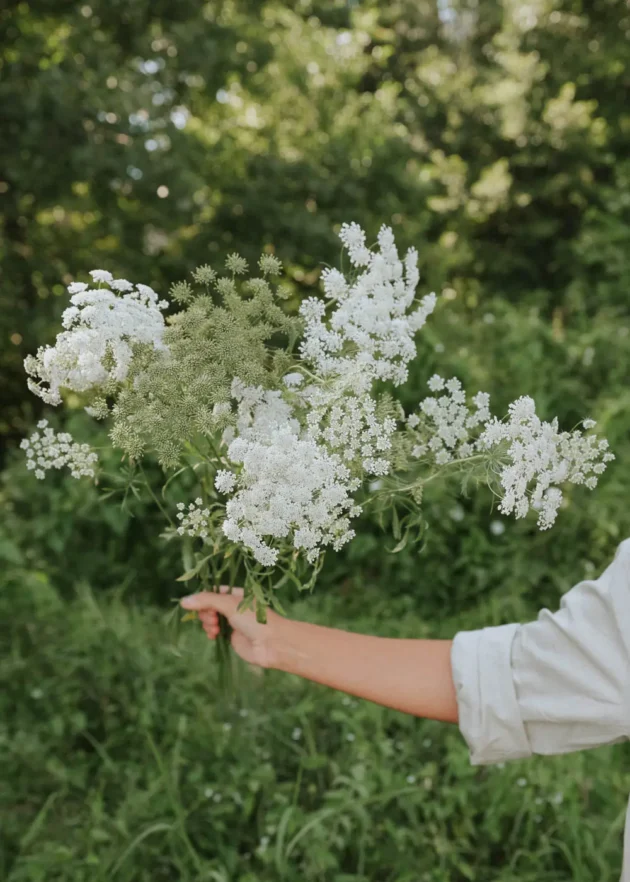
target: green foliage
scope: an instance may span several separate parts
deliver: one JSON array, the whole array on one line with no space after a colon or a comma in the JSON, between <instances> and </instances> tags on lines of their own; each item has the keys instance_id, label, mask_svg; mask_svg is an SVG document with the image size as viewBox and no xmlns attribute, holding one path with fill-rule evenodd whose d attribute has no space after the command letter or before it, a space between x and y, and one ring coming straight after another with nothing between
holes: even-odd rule
<instances>
[{"instance_id":1,"label":"green foliage","mask_svg":"<svg viewBox=\"0 0 630 882\"><path fill-rule=\"evenodd\" d=\"M234 421L229 404L232 379L237 376L246 384L268 388L279 381L278 370L283 370L283 360L270 357L269 344L272 339L282 339L291 349L300 333L301 321L289 315L276 303L273 290L264 278L254 278L240 283L228 276L217 277L209 267L200 267L192 274L198 283L215 286L218 304L210 291L196 295L193 289L186 281L175 286L175 297L188 306L169 317L164 339L169 354L148 347L134 359L128 380L113 408L113 425L111 436L114 444L136 460L146 447L166 469L178 466L183 449L195 436L210 439ZM236 254L225 265L238 269Z\"/></svg>"},{"instance_id":2,"label":"green foliage","mask_svg":"<svg viewBox=\"0 0 630 882\"><path fill-rule=\"evenodd\" d=\"M0 593L2 643L7 649L0 663L0 773L3 779L0 876L8 882L92 882L171 879L271 882L380 879L413 882L448 882L498 878L543 882L616 878L620 869L621 827L630 780L630 764L612 746L592 752L511 762L504 767L470 767L466 746L455 726L411 718L275 672L256 675L239 664L237 690L230 702L220 701L212 648L197 624L180 625L156 607L134 604L122 585L105 601L84 585L65 603L45 577L25 570L18 590ZM418 615L407 600L390 601L379 585L367 584L362 594L370 614L358 616L335 597L320 605L316 620L389 636L447 636L462 619L435 622ZM534 609L513 598L503 612L516 618ZM313 615L312 603L294 607L295 616Z\"/></svg>"},{"instance_id":3,"label":"green foliage","mask_svg":"<svg viewBox=\"0 0 630 882\"><path fill-rule=\"evenodd\" d=\"M104 471L99 487L88 481L69 480L60 473L53 473L48 481L37 481L30 473L25 473L22 457L18 454L11 455L11 464L0 474L0 567L10 592L19 591L22 570L33 571L50 581L65 596L69 596L82 581L87 581L98 591L104 591L114 584L124 584L132 594L151 596L164 600L168 597L174 575L178 575L180 552L157 538L164 527L164 517L149 494L143 474L120 463L120 453L113 452L103 429L97 436L92 428L89 438L103 458ZM82 441L87 439L85 417L75 415L65 419L64 427ZM157 464L146 465L146 476L155 483L161 472Z\"/></svg>"},{"instance_id":4,"label":"green foliage","mask_svg":"<svg viewBox=\"0 0 630 882\"><path fill-rule=\"evenodd\" d=\"M540 535L532 522L501 521L489 493L460 500L426 490L422 557L410 542L396 555L368 511L352 544L325 561L318 601L288 606L290 614L390 636L451 637L458 630L532 619L580 579L600 573L628 529L630 430L628 291L630 284L630 182L627 53L630 24L623 0L527 5L512 3L449 4L455 16L441 22L438 5L420 0L345 2L110 2L52 4L39 1L0 10L0 100L5 116L0 144L0 372L3 378L0 433L14 448L43 406L26 391L22 358L53 338L68 297L63 286L97 266L165 293L186 273L213 268L237 247L250 264L271 248L289 269L285 292L292 299L315 285L321 263L338 264L337 223L355 219L373 233L388 221L401 244L419 246L424 288L440 292L442 305L419 336L420 357L402 397L412 408L433 372L459 376L470 391L487 390L499 412L519 393L533 396L544 419L557 415L563 428L591 415L617 457L593 494L576 487L552 531ZM460 735L443 724L420 722L274 674L247 690L246 717L218 703L208 652L193 623L183 627L178 658L161 620L181 569L174 545L157 540L163 517L135 470L118 479L113 453L102 500L88 483L35 480L9 450L0 488L0 603L4 652L0 668L1 876L10 882L205 879L436 882L497 878L536 882L614 878L619 875L621 832L630 776L619 748L471 769ZM81 441L106 442L78 413L63 424ZM184 304L194 291L179 285Z\"/></svg>"},{"instance_id":5,"label":"green foliage","mask_svg":"<svg viewBox=\"0 0 630 882\"><path fill-rule=\"evenodd\" d=\"M539 306L548 318L556 308L570 322L575 309L625 308L630 271L629 245L630 175L625 151L630 119L625 103L628 20L624 0L600 1L578 11L556 0L525 19L517 4L452 5L455 25L441 21L437 5L411 0L360 3L277 2L133 3L133 9L97 0L89 5L17 4L0 11L0 101L9 111L0 148L2 216L0 230L2 375L8 379L2 431L17 438L39 404L25 395L21 360L50 336L66 299L63 284L101 263L116 275L146 282L165 294L184 269L222 259L236 246L251 263L272 242L298 288L314 283L320 262L334 263L338 248L333 229L340 221L357 219L369 230L390 221L399 240L419 246L428 285L486 303L497 296L518 304Z\"/></svg>"}]
</instances>

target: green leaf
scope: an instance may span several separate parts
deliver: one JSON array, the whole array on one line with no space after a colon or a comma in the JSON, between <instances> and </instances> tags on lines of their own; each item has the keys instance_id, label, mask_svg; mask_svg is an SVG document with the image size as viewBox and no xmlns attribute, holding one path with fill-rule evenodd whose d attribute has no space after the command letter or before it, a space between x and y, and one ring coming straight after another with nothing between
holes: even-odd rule
<instances>
[{"instance_id":1,"label":"green leaf","mask_svg":"<svg viewBox=\"0 0 630 882\"><path fill-rule=\"evenodd\" d=\"M182 550L182 559L185 570L188 571L192 569L194 565L194 556L192 544L190 537L185 537Z\"/></svg>"},{"instance_id":2,"label":"green leaf","mask_svg":"<svg viewBox=\"0 0 630 882\"><path fill-rule=\"evenodd\" d=\"M198 570L194 569L186 572L175 580L175 581L179 582L183 582L188 581L198 575Z\"/></svg>"},{"instance_id":3,"label":"green leaf","mask_svg":"<svg viewBox=\"0 0 630 882\"><path fill-rule=\"evenodd\" d=\"M401 539L401 527L399 518L395 504L392 509L392 529L393 535L395 539Z\"/></svg>"},{"instance_id":4,"label":"green leaf","mask_svg":"<svg viewBox=\"0 0 630 882\"><path fill-rule=\"evenodd\" d=\"M408 542L411 531L411 526L408 526L404 534L400 540L393 549L389 550L389 553L394 554L398 553L404 549Z\"/></svg>"},{"instance_id":5,"label":"green leaf","mask_svg":"<svg viewBox=\"0 0 630 882\"><path fill-rule=\"evenodd\" d=\"M256 611L256 618L257 622L262 624L266 624L267 620L267 612L266 607L257 604Z\"/></svg>"},{"instance_id":6,"label":"green leaf","mask_svg":"<svg viewBox=\"0 0 630 882\"><path fill-rule=\"evenodd\" d=\"M181 576L176 579L176 581L181 582L188 581L198 575L201 570L203 566L213 555L207 555L207 556L198 561L196 565L191 569L187 571Z\"/></svg>"},{"instance_id":7,"label":"green leaf","mask_svg":"<svg viewBox=\"0 0 630 882\"><path fill-rule=\"evenodd\" d=\"M164 485L163 485L161 493L163 499L165 499L165 493L170 483L186 470L187 470L188 466L184 466L177 471L169 477Z\"/></svg>"}]
</instances>

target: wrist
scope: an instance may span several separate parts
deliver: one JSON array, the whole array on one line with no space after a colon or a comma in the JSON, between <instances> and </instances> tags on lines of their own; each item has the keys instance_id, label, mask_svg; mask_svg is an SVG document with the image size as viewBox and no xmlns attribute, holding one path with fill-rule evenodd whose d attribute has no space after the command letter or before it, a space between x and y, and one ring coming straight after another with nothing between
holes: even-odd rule
<instances>
[{"instance_id":1,"label":"wrist","mask_svg":"<svg viewBox=\"0 0 630 882\"><path fill-rule=\"evenodd\" d=\"M304 623L284 618L278 615L274 615L273 620L269 622L271 626L268 645L270 662L268 667L287 673L300 674L300 660L305 657L304 650L300 649L299 632Z\"/></svg>"}]
</instances>

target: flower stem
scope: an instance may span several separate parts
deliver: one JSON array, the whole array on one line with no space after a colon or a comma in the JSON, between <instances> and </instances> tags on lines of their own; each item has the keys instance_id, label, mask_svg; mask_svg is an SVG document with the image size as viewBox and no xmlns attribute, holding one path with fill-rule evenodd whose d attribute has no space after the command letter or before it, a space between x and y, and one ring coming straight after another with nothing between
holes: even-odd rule
<instances>
[{"instance_id":1,"label":"flower stem","mask_svg":"<svg viewBox=\"0 0 630 882\"><path fill-rule=\"evenodd\" d=\"M227 618L219 614L219 633L215 639L218 678L221 697L225 699L233 694L233 679L231 645L232 628ZM214 560L210 557L210 566L212 570L212 584L209 588L217 593L220 589L220 580ZM230 593L233 586L230 583Z\"/></svg>"},{"instance_id":2,"label":"flower stem","mask_svg":"<svg viewBox=\"0 0 630 882\"><path fill-rule=\"evenodd\" d=\"M472 462L489 458L487 453L473 455L469 457L463 458L446 463L441 466L431 475L424 479L419 479L410 484L381 491L384 495L390 495L398 493L402 493L415 488L419 483L425 485L443 476L444 471L450 467L459 466Z\"/></svg>"},{"instance_id":3,"label":"flower stem","mask_svg":"<svg viewBox=\"0 0 630 882\"><path fill-rule=\"evenodd\" d=\"M151 497L161 512L167 520L170 526L175 526L172 519L155 494L147 478L142 465L140 465L139 468L144 480L145 485Z\"/></svg>"}]
</instances>

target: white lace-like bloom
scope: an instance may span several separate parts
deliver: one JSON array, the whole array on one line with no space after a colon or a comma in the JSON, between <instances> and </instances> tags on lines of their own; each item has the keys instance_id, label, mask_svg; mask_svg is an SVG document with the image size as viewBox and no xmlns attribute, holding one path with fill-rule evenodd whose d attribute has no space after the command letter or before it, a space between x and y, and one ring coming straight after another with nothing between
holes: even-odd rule
<instances>
[{"instance_id":1,"label":"white lace-like bloom","mask_svg":"<svg viewBox=\"0 0 630 882\"><path fill-rule=\"evenodd\" d=\"M92 277L95 283L109 283L113 281L113 276L109 271L101 270L94 270L89 273Z\"/></svg>"},{"instance_id":2,"label":"white lace-like bloom","mask_svg":"<svg viewBox=\"0 0 630 882\"><path fill-rule=\"evenodd\" d=\"M399 259L391 228L383 225L378 235L379 252L371 252L365 245L365 234L357 224L344 224L339 235L347 250L352 264L365 268L351 284L338 270L326 270L323 274L324 291L337 304L329 319L325 318L325 304L317 298L307 298L299 308L305 323L305 333L300 349L302 357L313 366L322 377L343 375L350 371L363 385L355 391L364 393L374 379L392 380L397 385L408 379L407 363L416 356L414 337L436 305L436 295L432 293L424 297L415 312L407 313L413 303L419 278L416 249L409 249L404 262Z\"/></svg>"},{"instance_id":3,"label":"white lace-like bloom","mask_svg":"<svg viewBox=\"0 0 630 882\"><path fill-rule=\"evenodd\" d=\"M614 457L608 450L608 442L592 436L583 436L580 431L558 433L557 418L550 423L541 421L536 415L534 401L528 397L521 397L509 405L507 421L500 421L490 415L488 394L479 391L472 399L474 409L466 403L466 396L458 379L445 380L437 374L428 381L429 389L442 394L424 399L420 406L421 417L409 416L406 421L419 442L412 447L412 456L432 458L438 467L482 452L497 451L500 465L499 479L504 492L499 508L505 515L514 513L517 518L524 517L531 507L537 511L539 529L548 529L554 522L563 497L558 485L566 482L586 485L590 489L594 489L598 477ZM591 428L596 424L591 420L583 420L584 428Z\"/></svg>"},{"instance_id":4,"label":"white lace-like bloom","mask_svg":"<svg viewBox=\"0 0 630 882\"><path fill-rule=\"evenodd\" d=\"M29 389L49 404L57 405L61 402L60 389L65 388L80 393L103 386L109 379L120 383L126 378L132 356L132 343L137 342L149 344L158 349L165 348L162 339L165 326L162 310L168 305L165 301L158 301L158 295L148 286L139 284L135 287L125 280L114 280L106 270L95 270L90 273L96 282L109 284L113 291L106 288L90 289L83 283L73 282L69 287L71 306L63 312L62 323L65 330L58 335L54 346L40 347L35 357L29 355L24 362L26 371L33 378L28 380Z\"/></svg>"},{"instance_id":5,"label":"white lace-like bloom","mask_svg":"<svg viewBox=\"0 0 630 882\"><path fill-rule=\"evenodd\" d=\"M528 397L521 397L510 404L507 421L491 420L478 440L478 449L490 449L504 442L509 445L507 452L508 464L504 466L499 479L505 492L499 508L505 514L515 513L516 518L524 517L531 506L538 511L538 524L541 529L548 529L554 524L563 496L557 485L566 482L585 485L590 489L594 489L608 462L616 458L608 450L608 442L593 436L583 436L579 430L559 433L557 419L550 423L542 421L536 415L534 401Z\"/></svg>"},{"instance_id":6,"label":"white lace-like bloom","mask_svg":"<svg viewBox=\"0 0 630 882\"><path fill-rule=\"evenodd\" d=\"M293 372L295 373L290 373L284 376L283 381L287 388L291 389L295 389L299 387L303 384L304 380L303 375L297 372Z\"/></svg>"},{"instance_id":7,"label":"white lace-like bloom","mask_svg":"<svg viewBox=\"0 0 630 882\"><path fill-rule=\"evenodd\" d=\"M265 390L261 387L248 387L238 378L234 378L231 389L232 395L238 402L237 421L236 425L237 433L237 439L249 439L253 440L266 436L280 426L286 426L298 436L301 430L300 424L294 415L290 405L283 399L280 391L274 390Z\"/></svg>"},{"instance_id":8,"label":"white lace-like bloom","mask_svg":"<svg viewBox=\"0 0 630 882\"><path fill-rule=\"evenodd\" d=\"M441 391L445 386L445 381L440 375L434 374L430 379L427 384L431 391Z\"/></svg>"},{"instance_id":9,"label":"white lace-like bloom","mask_svg":"<svg viewBox=\"0 0 630 882\"><path fill-rule=\"evenodd\" d=\"M236 484L236 477L233 472L223 469L219 469L215 477L215 488L221 493L228 493L232 492Z\"/></svg>"},{"instance_id":10,"label":"white lace-like bloom","mask_svg":"<svg viewBox=\"0 0 630 882\"><path fill-rule=\"evenodd\" d=\"M124 292L127 291L131 291L134 287L132 283L127 280L123 279L117 279L109 282L110 287L115 290Z\"/></svg>"},{"instance_id":11,"label":"white lace-like bloom","mask_svg":"<svg viewBox=\"0 0 630 882\"><path fill-rule=\"evenodd\" d=\"M386 454L391 447L391 437L396 429L396 420L389 418L380 422L376 415L376 401L367 394L360 396L345 393L341 383L337 383L332 388L310 387L305 391L303 399L308 405L307 422L309 436L327 448L329 452L337 454L348 466L361 470L367 475L384 475L389 472L390 464Z\"/></svg>"},{"instance_id":12,"label":"white lace-like bloom","mask_svg":"<svg viewBox=\"0 0 630 882\"><path fill-rule=\"evenodd\" d=\"M228 502L226 508L227 518L223 526L225 536L249 547L258 561L267 567L275 564L279 552L264 540L286 537L293 533L294 547L306 549L308 562L314 562L319 554L321 545L331 544L337 550L355 535L349 527L349 518L359 513L350 495L349 472L339 461L310 439L300 439L285 426L256 441L234 440L228 451L229 458L243 465L238 482L240 489Z\"/></svg>"},{"instance_id":13,"label":"white lace-like bloom","mask_svg":"<svg viewBox=\"0 0 630 882\"><path fill-rule=\"evenodd\" d=\"M350 495L359 485L340 458L308 436L278 391L246 386L236 378L231 391L238 402L237 434L228 445L228 459L242 467L238 475L232 475L235 492L227 503L223 532L229 540L243 543L262 565L271 566L277 562L278 550L272 546L273 540L292 536L294 548L305 550L308 562L315 562L324 544L338 549L355 535L349 520L360 512ZM220 482L226 485L228 480L223 469Z\"/></svg>"},{"instance_id":14,"label":"white lace-like bloom","mask_svg":"<svg viewBox=\"0 0 630 882\"><path fill-rule=\"evenodd\" d=\"M352 264L356 266L365 266L369 264L371 256L370 250L366 247L365 240L365 233L358 223L353 222L351 223L343 223L340 230L339 237L347 249Z\"/></svg>"},{"instance_id":15,"label":"white lace-like bloom","mask_svg":"<svg viewBox=\"0 0 630 882\"><path fill-rule=\"evenodd\" d=\"M459 380L455 378L447 381L435 374L428 382L429 389L443 392L439 396L429 396L422 401L420 407L422 417L412 413L407 419L407 424L412 428L418 428L418 437L421 441L412 450L412 456L432 455L438 465L443 465L456 459L462 459L471 455L474 451L474 443L471 438L472 431L490 420L489 397L487 393L480 392L472 398L473 408L466 403L466 395Z\"/></svg>"},{"instance_id":16,"label":"white lace-like bloom","mask_svg":"<svg viewBox=\"0 0 630 882\"><path fill-rule=\"evenodd\" d=\"M177 532L181 535L187 535L193 537L208 538L210 529L209 524L209 520L210 513L209 509L203 507L203 500L199 497L194 502L189 504L187 511L184 503L177 503L178 512L177 517L180 522Z\"/></svg>"},{"instance_id":17,"label":"white lace-like bloom","mask_svg":"<svg viewBox=\"0 0 630 882\"><path fill-rule=\"evenodd\" d=\"M67 466L73 478L88 477L95 477L95 465L98 459L97 454L86 444L81 444L73 441L72 436L68 433L56 433L53 429L48 427L48 420L40 420L37 425L38 431L34 432L28 439L23 439L19 447L25 451L27 459L26 465L29 470L33 470L37 479L43 479L47 470L54 468L59 469Z\"/></svg>"}]
</instances>

